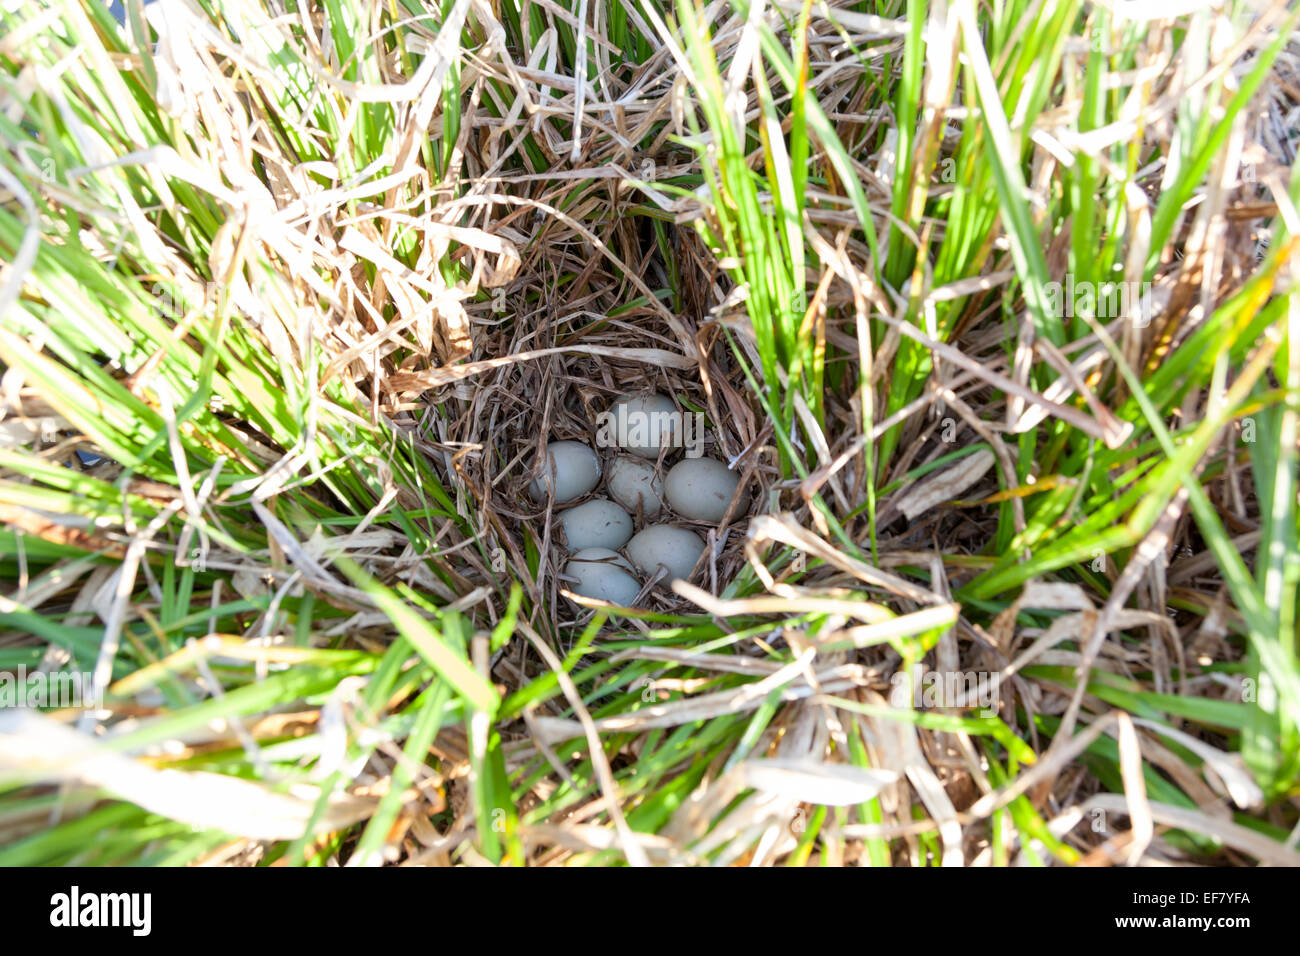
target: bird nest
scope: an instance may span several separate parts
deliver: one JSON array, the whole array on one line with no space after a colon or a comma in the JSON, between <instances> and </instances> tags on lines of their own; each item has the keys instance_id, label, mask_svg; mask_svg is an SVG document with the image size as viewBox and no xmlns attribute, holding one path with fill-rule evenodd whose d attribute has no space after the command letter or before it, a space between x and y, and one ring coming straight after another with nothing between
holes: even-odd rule
<instances>
[{"instance_id":1,"label":"bird nest","mask_svg":"<svg viewBox=\"0 0 1300 956\"><path fill-rule=\"evenodd\" d=\"M504 590L512 578L520 582L536 605L552 609L533 623L566 644L561 635L583 625L600 602L574 596L562 571L569 553L559 518L562 510L607 493L609 470L620 450L598 440L603 414L622 396L651 390L672 398L681 412L704 424L689 450L733 466L744 490L719 524L690 521L668 508L655 520L691 527L707 545L691 581L716 596L745 562L743 546L748 517L761 510L776 474L775 451L745 384L745 370L722 326L713 315L676 314L643 296L627 305L628 293L637 291L610 261L601 262L600 248L571 235L568 242L539 241L505 292L514 321L504 324L493 309L502 299L467 307L485 354L510 356L476 372L471 388L465 381L438 385L422 395L418 408L406 412L459 495L461 513L474 516L483 572ZM591 493L558 506L549 496L540 503L529 491L550 442L576 440L594 448L601 461L601 481ZM650 575L636 604L640 610L673 612L695 607L663 579ZM550 277L586 262L587 281L561 297L554 294ZM686 453L676 448L655 463L661 477ZM677 236L678 243L697 243L687 226ZM652 254L647 269L664 269ZM633 514L638 530L649 522Z\"/></svg>"}]
</instances>

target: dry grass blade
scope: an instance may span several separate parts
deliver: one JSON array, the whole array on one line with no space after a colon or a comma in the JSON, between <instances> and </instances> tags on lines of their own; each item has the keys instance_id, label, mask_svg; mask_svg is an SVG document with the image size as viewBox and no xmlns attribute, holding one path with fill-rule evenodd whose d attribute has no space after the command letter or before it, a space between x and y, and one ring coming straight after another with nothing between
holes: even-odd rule
<instances>
[{"instance_id":1,"label":"dry grass blade","mask_svg":"<svg viewBox=\"0 0 1300 956\"><path fill-rule=\"evenodd\" d=\"M938 505L956 498L979 481L994 466L995 458L992 452L981 449L960 463L925 480L907 491L894 505L911 521Z\"/></svg>"},{"instance_id":2,"label":"dry grass blade","mask_svg":"<svg viewBox=\"0 0 1300 956\"><path fill-rule=\"evenodd\" d=\"M1148 805L1152 821L1159 824L1207 835L1256 858L1262 863L1275 866L1300 867L1300 854L1247 828L1231 822L1218 820L1198 811L1150 801ZM1081 805L1081 810L1085 813L1094 808L1114 813L1127 813L1129 808L1125 795L1098 792Z\"/></svg>"},{"instance_id":3,"label":"dry grass blade","mask_svg":"<svg viewBox=\"0 0 1300 956\"><path fill-rule=\"evenodd\" d=\"M319 789L299 784L282 794L263 784L219 774L160 769L122 755L91 738L40 714L20 709L0 713L0 779L11 785L16 782L35 782L96 787L173 820L259 840L291 840L302 836L321 796ZM342 829L368 817L374 810L375 800L342 795L332 798L315 826L318 833Z\"/></svg>"}]
</instances>

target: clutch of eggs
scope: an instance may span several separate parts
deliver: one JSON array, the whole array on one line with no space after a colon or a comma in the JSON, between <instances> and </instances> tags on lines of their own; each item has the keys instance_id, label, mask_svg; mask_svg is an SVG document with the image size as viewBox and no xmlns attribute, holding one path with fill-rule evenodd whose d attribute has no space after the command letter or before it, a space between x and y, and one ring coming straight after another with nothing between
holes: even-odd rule
<instances>
[{"instance_id":1,"label":"clutch of eggs","mask_svg":"<svg viewBox=\"0 0 1300 956\"><path fill-rule=\"evenodd\" d=\"M740 476L721 462L707 458L683 458L661 479L657 465L662 451L682 446L682 420L672 400L659 393L641 393L622 397L611 406L609 414L621 453L611 462L605 482L607 497L596 497L561 512L559 518L571 556L564 569L574 593L620 606L630 606L642 589L636 571L667 585L678 579L689 579L705 550L704 540L695 531L668 523L652 523L633 534L635 519L653 520L661 515L665 504L684 519L714 524L721 521L736 494ZM589 495L601 482L601 465L597 453L584 442L565 440L551 442L529 490L537 501L550 497L557 506ZM736 507L744 507L744 494ZM626 548L626 558L617 551Z\"/></svg>"}]
</instances>

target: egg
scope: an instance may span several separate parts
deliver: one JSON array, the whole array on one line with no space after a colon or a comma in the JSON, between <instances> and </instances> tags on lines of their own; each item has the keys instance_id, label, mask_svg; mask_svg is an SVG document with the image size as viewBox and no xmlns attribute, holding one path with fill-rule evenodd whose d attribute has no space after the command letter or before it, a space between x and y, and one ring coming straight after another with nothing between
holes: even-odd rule
<instances>
[{"instance_id":1,"label":"egg","mask_svg":"<svg viewBox=\"0 0 1300 956\"><path fill-rule=\"evenodd\" d=\"M666 524L656 524L648 527L636 534L627 544L627 553L637 568L649 575L655 574L661 564L668 572L667 582L677 579L688 579L699 558L706 548L700 536L687 529Z\"/></svg>"},{"instance_id":2,"label":"egg","mask_svg":"<svg viewBox=\"0 0 1300 956\"><path fill-rule=\"evenodd\" d=\"M716 523L722 519L739 483L739 476L720 462L709 458L685 458L670 470L665 481L665 487L668 503L680 515L688 519Z\"/></svg>"},{"instance_id":3,"label":"egg","mask_svg":"<svg viewBox=\"0 0 1300 956\"><path fill-rule=\"evenodd\" d=\"M596 486L600 477L600 462L594 451L587 445L574 441L558 441L549 443L546 453L546 462L541 474L530 484L531 494L538 500L544 500L553 482L554 499L555 503L565 503L588 493Z\"/></svg>"},{"instance_id":4,"label":"egg","mask_svg":"<svg viewBox=\"0 0 1300 956\"><path fill-rule=\"evenodd\" d=\"M592 547L581 550L572 557L565 568L565 575L576 580L568 586L580 596L607 601L618 606L629 606L636 598L642 587L632 573L634 569L627 559L607 548Z\"/></svg>"},{"instance_id":5,"label":"egg","mask_svg":"<svg viewBox=\"0 0 1300 956\"><path fill-rule=\"evenodd\" d=\"M622 398L611 406L607 421L612 428L619 447L635 455L652 460L658 459L662 447L675 448L682 445L681 415L670 398L658 393L646 393Z\"/></svg>"},{"instance_id":6,"label":"egg","mask_svg":"<svg viewBox=\"0 0 1300 956\"><path fill-rule=\"evenodd\" d=\"M662 509L663 495L663 484L654 466L643 460L627 456L619 456L610 468L607 488L611 496L634 515L639 506L644 517L651 518L657 516Z\"/></svg>"},{"instance_id":7,"label":"egg","mask_svg":"<svg viewBox=\"0 0 1300 956\"><path fill-rule=\"evenodd\" d=\"M632 535L633 527L632 520L624 509L605 498L596 498L563 512L560 518L570 550L575 551L596 547L614 550L622 547Z\"/></svg>"}]
</instances>

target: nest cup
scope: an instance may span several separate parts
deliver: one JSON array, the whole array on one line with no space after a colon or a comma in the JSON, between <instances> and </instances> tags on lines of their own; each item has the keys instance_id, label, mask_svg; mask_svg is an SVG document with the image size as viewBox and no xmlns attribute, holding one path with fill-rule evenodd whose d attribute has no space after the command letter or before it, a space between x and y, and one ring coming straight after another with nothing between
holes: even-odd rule
<instances>
[{"instance_id":1,"label":"nest cup","mask_svg":"<svg viewBox=\"0 0 1300 956\"><path fill-rule=\"evenodd\" d=\"M514 441L502 457L519 462L515 511L507 531L522 543L528 537L543 556L537 577L558 616L560 606L579 607L560 599L559 589L572 590L574 583L560 578L573 553L563 529L562 514L596 499L618 502L632 519L634 535L653 525L670 524L690 529L707 545L689 580L711 592L729 580L743 562L743 540L748 518L759 499L754 463L742 460L735 474L747 493L737 502L721 536L722 547L716 561L711 560L718 524L693 519L675 510L665 498L659 512L617 494L620 477L646 470L655 470L660 492L672 467L688 458L711 458L724 463L748 444L743 428L729 411L745 398L740 386L725 379L742 374L728 362L724 373L711 361L714 401L710 403L698 375L599 357L559 357L540 368L519 369L517 425L507 433ZM600 478L590 492L562 502L534 491L549 481L538 481L547 448L561 442L578 442L590 447L599 460ZM670 575L637 571L642 587L657 576L659 580L636 603L640 608L689 610L695 608L669 588ZM670 440L657 448L659 434Z\"/></svg>"}]
</instances>

